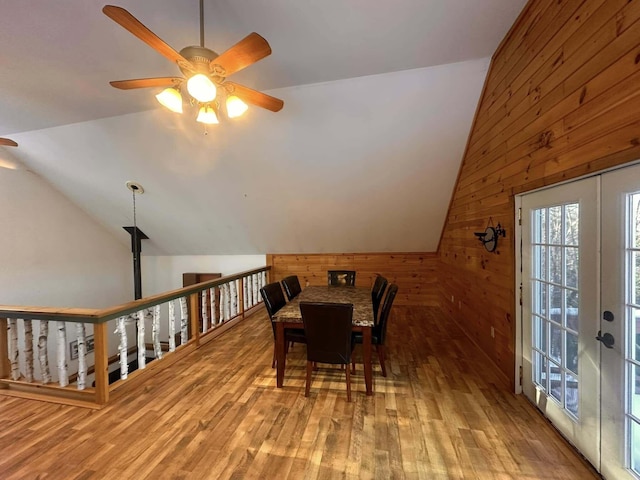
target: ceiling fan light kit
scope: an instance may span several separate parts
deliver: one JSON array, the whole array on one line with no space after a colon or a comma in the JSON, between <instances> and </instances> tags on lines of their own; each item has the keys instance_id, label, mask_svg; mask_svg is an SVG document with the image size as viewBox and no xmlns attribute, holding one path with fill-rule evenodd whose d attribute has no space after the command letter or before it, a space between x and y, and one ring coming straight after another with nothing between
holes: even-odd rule
<instances>
[{"instance_id":1,"label":"ceiling fan light kit","mask_svg":"<svg viewBox=\"0 0 640 480\"><path fill-rule=\"evenodd\" d=\"M238 96L232 95L227 97L226 103L227 115L230 118L235 118L241 116L249 108Z\"/></svg>"},{"instance_id":2,"label":"ceiling fan light kit","mask_svg":"<svg viewBox=\"0 0 640 480\"><path fill-rule=\"evenodd\" d=\"M216 97L216 88L213 82L204 74L196 74L189 78L187 82L187 90L191 96L197 100L198 102L205 103L213 101Z\"/></svg>"},{"instance_id":3,"label":"ceiling fan light kit","mask_svg":"<svg viewBox=\"0 0 640 480\"><path fill-rule=\"evenodd\" d=\"M215 111L210 105L206 105L201 107L198 115L196 121L206 124L210 125L211 124L220 124Z\"/></svg>"},{"instance_id":4,"label":"ceiling fan light kit","mask_svg":"<svg viewBox=\"0 0 640 480\"><path fill-rule=\"evenodd\" d=\"M197 121L206 124L217 124L223 103L228 118L237 118L246 112L249 104L275 112L283 109L283 101L247 87L228 81L227 77L245 68L271 54L271 49L267 41L255 32L250 34L220 55L204 46L203 0L200 0L200 46L191 46L183 48L179 53L158 37L126 10L121 7L106 5L102 10L107 16L178 66L184 77L166 77L135 79L109 82L113 87L124 90L141 88L164 87L163 91L156 95L158 102L174 113L183 113L183 99L181 91L186 90L192 98L189 103L198 107Z\"/></svg>"},{"instance_id":5,"label":"ceiling fan light kit","mask_svg":"<svg viewBox=\"0 0 640 480\"><path fill-rule=\"evenodd\" d=\"M164 90L160 93L155 96L158 102L166 108L175 113L183 113L182 97L179 91L173 87L169 87Z\"/></svg>"}]
</instances>

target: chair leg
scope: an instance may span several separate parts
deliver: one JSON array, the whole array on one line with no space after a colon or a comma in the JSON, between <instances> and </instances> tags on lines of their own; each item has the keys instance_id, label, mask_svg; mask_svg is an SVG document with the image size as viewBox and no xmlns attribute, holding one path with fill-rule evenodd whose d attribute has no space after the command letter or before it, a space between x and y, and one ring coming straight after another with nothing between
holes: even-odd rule
<instances>
[{"instance_id":1,"label":"chair leg","mask_svg":"<svg viewBox=\"0 0 640 480\"><path fill-rule=\"evenodd\" d=\"M347 398L348 402L351 402L351 373L348 365L347 364L345 369L346 373L346 380L347 394Z\"/></svg>"},{"instance_id":2,"label":"chair leg","mask_svg":"<svg viewBox=\"0 0 640 480\"><path fill-rule=\"evenodd\" d=\"M383 377L386 377L387 375L385 363L385 359L386 355L385 346L383 345L376 345L376 350L377 350L382 372Z\"/></svg>"},{"instance_id":3,"label":"chair leg","mask_svg":"<svg viewBox=\"0 0 640 480\"><path fill-rule=\"evenodd\" d=\"M274 347L272 363L272 368L275 368L276 364L276 346L274 341Z\"/></svg>"},{"instance_id":4,"label":"chair leg","mask_svg":"<svg viewBox=\"0 0 640 480\"><path fill-rule=\"evenodd\" d=\"M309 396L311 380L311 376L313 368L313 362L309 361L307 361L306 375L305 392L305 397Z\"/></svg>"},{"instance_id":5,"label":"chair leg","mask_svg":"<svg viewBox=\"0 0 640 480\"><path fill-rule=\"evenodd\" d=\"M351 373L355 375L356 371L356 367L355 356L354 357L353 352L352 350L351 359L351 363L352 371Z\"/></svg>"}]
</instances>

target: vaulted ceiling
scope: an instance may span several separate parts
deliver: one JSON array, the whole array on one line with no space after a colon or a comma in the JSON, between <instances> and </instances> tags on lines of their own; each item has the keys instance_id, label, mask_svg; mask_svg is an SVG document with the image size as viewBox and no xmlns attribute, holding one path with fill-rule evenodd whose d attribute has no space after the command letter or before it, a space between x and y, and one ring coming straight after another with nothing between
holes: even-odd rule
<instances>
[{"instance_id":1,"label":"vaulted ceiling","mask_svg":"<svg viewBox=\"0 0 640 480\"><path fill-rule=\"evenodd\" d=\"M178 68L101 13L103 3L92 0L25 0L0 4L0 136L18 140L19 149L0 148L0 165L12 163L37 173L126 242L121 226L131 224L131 195L124 185L127 180L139 181L147 191L137 199L137 224L151 239L144 244L146 254L229 254L278 252L425 251L435 250L473 116L491 56L521 10L526 0L409 0L393 1L205 0L205 45L220 53L254 30L270 41L272 55L232 77L235 81L285 100L284 109L279 114L253 108L242 118L206 129L194 121L192 110L179 117L157 106L153 90L119 91L109 86L108 80L176 75ZM176 50L199 43L198 0L165 0L146 2L130 0L119 3Z\"/></svg>"}]
</instances>

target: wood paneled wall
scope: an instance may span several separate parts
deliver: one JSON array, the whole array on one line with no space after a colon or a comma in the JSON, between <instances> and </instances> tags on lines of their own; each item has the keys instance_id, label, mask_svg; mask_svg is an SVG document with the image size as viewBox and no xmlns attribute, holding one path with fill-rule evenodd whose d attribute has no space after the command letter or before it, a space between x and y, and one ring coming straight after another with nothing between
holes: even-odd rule
<instances>
[{"instance_id":1,"label":"wood paneled wall","mask_svg":"<svg viewBox=\"0 0 640 480\"><path fill-rule=\"evenodd\" d=\"M356 286L372 287L377 274L385 276L390 284L395 283L400 287L394 304L403 305L417 305L434 306L438 305L437 276L438 257L436 253L363 253L353 254L346 253L342 254L267 254L267 264L272 267L269 279L279 281L290 275L297 275L302 286L309 285L327 285L327 270L336 269L356 270Z\"/></svg>"},{"instance_id":2,"label":"wood paneled wall","mask_svg":"<svg viewBox=\"0 0 640 480\"><path fill-rule=\"evenodd\" d=\"M441 304L449 315L493 360L510 380L514 378L515 283L514 194L640 159L640 0L531 0L494 55L460 170L439 247L442 263ZM495 225L500 222L507 232L496 253L487 253L472 232L484 230L491 216ZM495 338L491 338L491 327L495 328Z\"/></svg>"}]
</instances>

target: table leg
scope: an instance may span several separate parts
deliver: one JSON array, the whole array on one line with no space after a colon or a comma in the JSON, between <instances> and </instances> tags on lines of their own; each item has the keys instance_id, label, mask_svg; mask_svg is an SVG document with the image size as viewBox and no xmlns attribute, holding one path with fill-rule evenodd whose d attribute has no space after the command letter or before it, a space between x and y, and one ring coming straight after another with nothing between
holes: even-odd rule
<instances>
[{"instance_id":1,"label":"table leg","mask_svg":"<svg viewBox=\"0 0 640 480\"><path fill-rule=\"evenodd\" d=\"M276 358L277 380L277 388L282 388L284 375L286 353L285 350L285 333L284 324L281 322L276 322Z\"/></svg>"},{"instance_id":2,"label":"table leg","mask_svg":"<svg viewBox=\"0 0 640 480\"><path fill-rule=\"evenodd\" d=\"M366 389L366 395L373 395L372 374L372 345L371 340L372 328L362 328L363 338L363 346L364 368L364 373Z\"/></svg>"}]
</instances>

